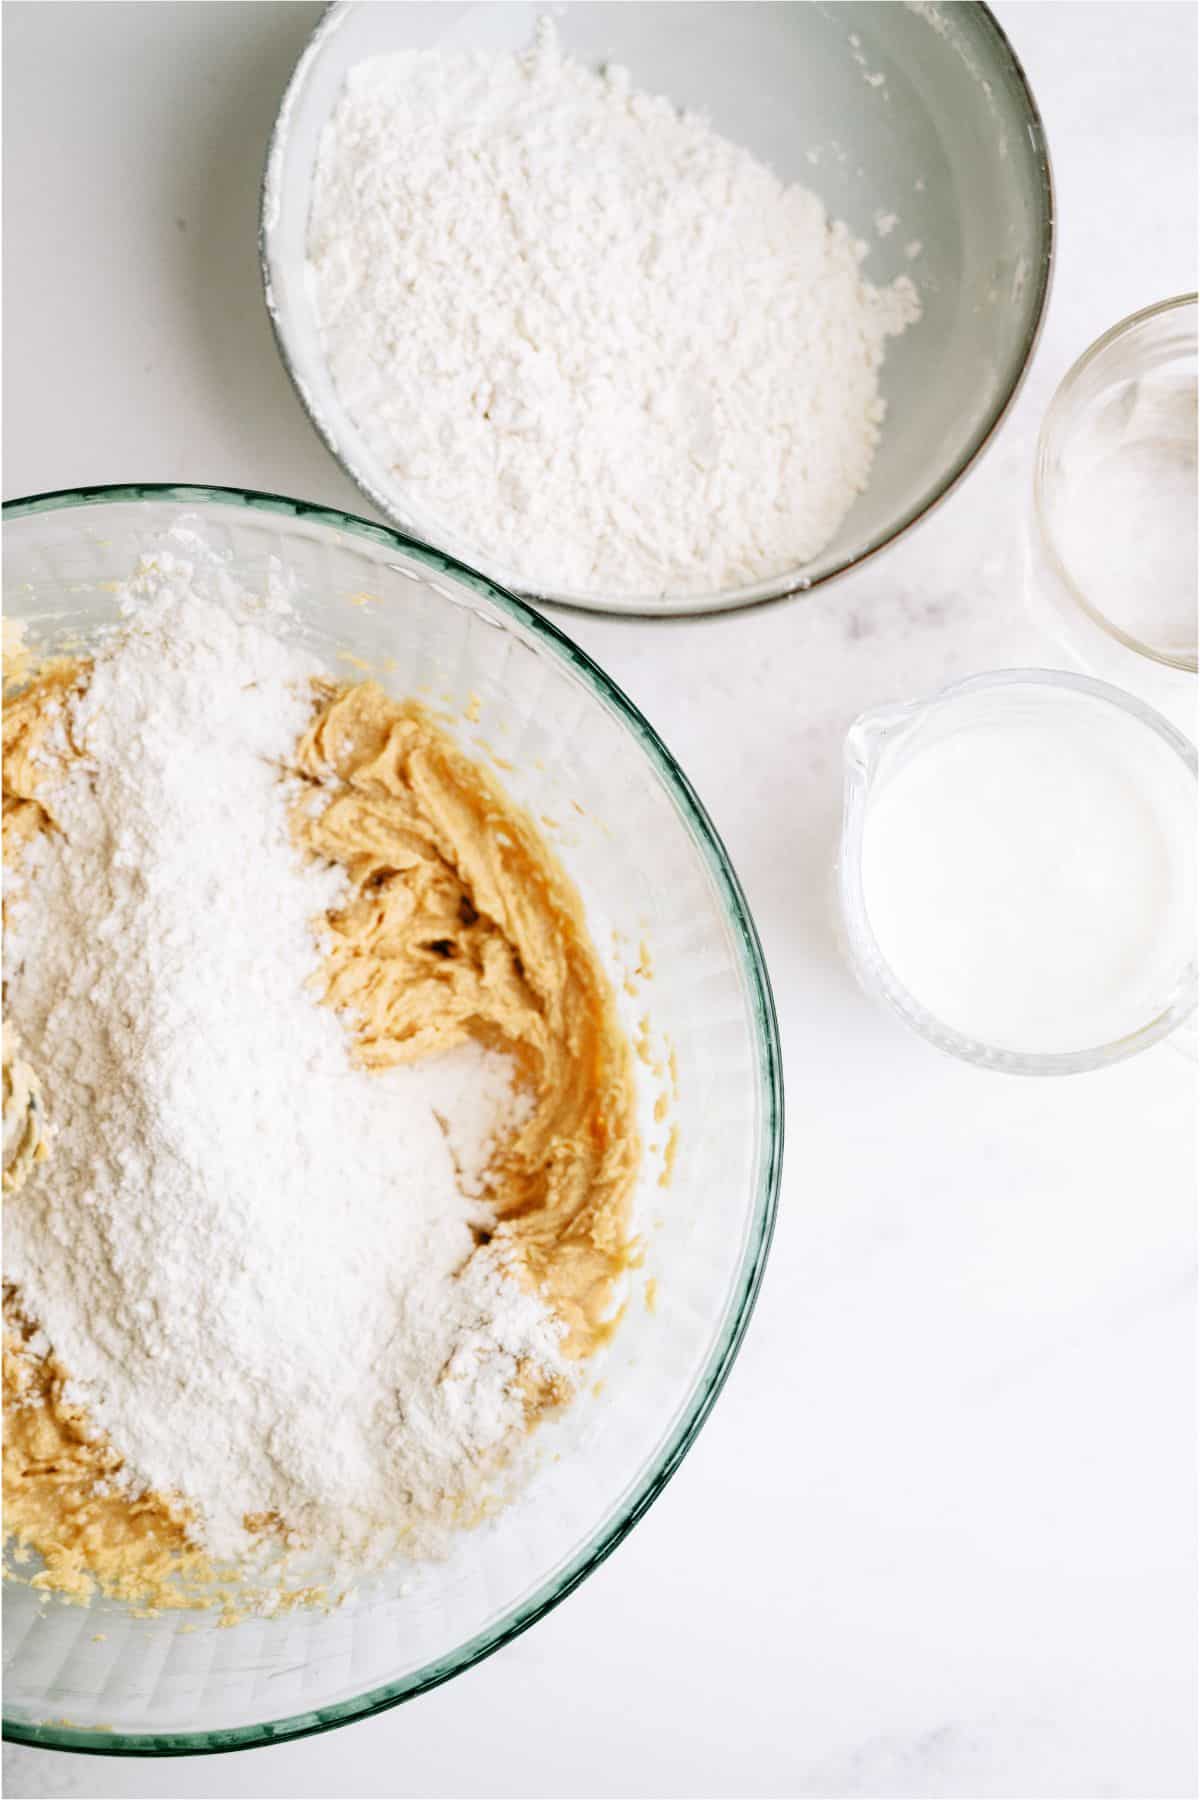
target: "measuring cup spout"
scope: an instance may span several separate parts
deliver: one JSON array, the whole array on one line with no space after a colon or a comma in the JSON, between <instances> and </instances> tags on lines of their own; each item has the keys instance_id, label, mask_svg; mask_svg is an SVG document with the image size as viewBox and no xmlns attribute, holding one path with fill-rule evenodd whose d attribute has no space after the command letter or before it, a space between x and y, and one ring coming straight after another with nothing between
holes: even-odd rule
<instances>
[{"instance_id":1,"label":"measuring cup spout","mask_svg":"<svg viewBox=\"0 0 1200 1800\"><path fill-rule=\"evenodd\" d=\"M867 781L873 776L887 744L906 731L921 708L921 703L887 705L864 712L851 725L845 741L845 756L847 769Z\"/></svg>"}]
</instances>

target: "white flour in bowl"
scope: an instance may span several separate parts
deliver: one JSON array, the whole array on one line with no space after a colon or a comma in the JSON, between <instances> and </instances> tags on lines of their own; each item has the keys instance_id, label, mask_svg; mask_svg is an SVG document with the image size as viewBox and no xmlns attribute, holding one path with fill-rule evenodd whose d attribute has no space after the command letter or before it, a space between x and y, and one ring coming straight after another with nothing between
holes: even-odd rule
<instances>
[{"instance_id":1,"label":"white flour in bowl","mask_svg":"<svg viewBox=\"0 0 1200 1800\"><path fill-rule=\"evenodd\" d=\"M796 569L827 545L868 478L885 409L878 389L885 342L919 316L916 291L905 276L880 290L862 279L863 245L804 188L785 185L767 166L667 100L637 92L619 67L596 73L563 56L554 29L543 20L534 48L519 56L434 50L386 56L355 67L321 140L309 225L308 276L325 352L340 399L387 478L397 508L437 522L531 590L654 596L713 592Z\"/></svg>"},{"instance_id":2,"label":"white flour in bowl","mask_svg":"<svg viewBox=\"0 0 1200 1800\"><path fill-rule=\"evenodd\" d=\"M334 900L341 873L301 861L289 838L286 766L311 713L312 658L283 644L252 617L199 597L188 564L163 556L132 585L125 628L98 650L85 691L63 700L56 728L79 754L50 759L39 794L58 828L37 836L19 870L5 949L7 1013L35 1062L49 1102L53 1153L5 1209L5 1274L72 1378L72 1395L125 1459L129 1484L184 1495L197 1512L203 1546L219 1558L246 1549L245 1515L275 1515L308 1540L358 1547L443 1521L495 1452L525 1427L521 1371L563 1372L560 1324L473 1236L488 1211L470 1192L496 1132L514 1119L508 1059L474 1046L417 1066L372 1075L351 1065L346 1025L308 991L322 955L312 924Z\"/></svg>"}]
</instances>

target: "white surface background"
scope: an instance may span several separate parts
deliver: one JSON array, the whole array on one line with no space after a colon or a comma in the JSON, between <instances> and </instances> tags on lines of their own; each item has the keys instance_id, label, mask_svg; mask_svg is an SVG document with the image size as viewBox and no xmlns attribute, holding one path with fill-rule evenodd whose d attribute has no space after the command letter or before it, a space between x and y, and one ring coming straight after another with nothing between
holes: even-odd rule
<instances>
[{"instance_id":1,"label":"white surface background","mask_svg":"<svg viewBox=\"0 0 1200 1800\"><path fill-rule=\"evenodd\" d=\"M775 984L786 1054L789 1142L778 1233L759 1310L725 1394L680 1474L622 1550L552 1616L492 1660L411 1705L313 1741L167 1765L5 1751L9 1795L1160 1796L1191 1794L1197 1777L1192 1067L1168 1045L1116 1070L1063 1082L1020 1082L950 1063L870 1007L837 958L826 902L839 808L839 742L857 710L989 665L1062 660L1026 626L1012 559L1037 423L1057 379L1090 338L1129 310L1195 284L1195 12L1189 4L1026 2L998 7L1043 107L1055 162L1062 230L1055 293L1033 375L997 446L946 510L856 577L788 607L689 627L564 620L663 731L724 833L760 924ZM5 9L5 491L11 496L78 483L149 479L245 484L366 511L311 431L278 363L261 302L255 246L257 183L273 112L318 6L251 4L9 4Z\"/></svg>"}]
</instances>

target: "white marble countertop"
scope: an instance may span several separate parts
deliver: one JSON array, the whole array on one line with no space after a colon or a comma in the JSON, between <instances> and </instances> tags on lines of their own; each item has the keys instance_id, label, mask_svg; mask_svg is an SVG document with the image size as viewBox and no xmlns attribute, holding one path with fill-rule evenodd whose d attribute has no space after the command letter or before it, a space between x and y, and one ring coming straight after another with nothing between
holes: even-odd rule
<instances>
[{"instance_id":1,"label":"white marble countertop","mask_svg":"<svg viewBox=\"0 0 1200 1800\"><path fill-rule=\"evenodd\" d=\"M1043 108L1055 162L1061 226L1056 291L1032 376L996 447L946 509L856 576L788 607L696 626L564 620L657 724L711 810L749 893L773 972L786 1058L789 1139L777 1237L757 1315L726 1391L683 1469L619 1553L549 1618L493 1659L410 1705L313 1741L169 1765L6 1751L9 1795L282 1796L1176 1796L1196 1789L1196 1656L1193 1067L1169 1045L1107 1072L1057 1083L995 1077L944 1059L867 1003L838 959L826 906L844 728L859 709L991 665L1062 660L1027 624L1012 558L1037 422L1056 381L1092 336L1130 310L1195 284L1195 11L1189 4L1028 2L998 7ZM276 101L319 8L313 4L9 5L5 17L6 493L130 478L243 484L367 510L310 430L277 359L261 302L255 242L258 173Z\"/></svg>"}]
</instances>

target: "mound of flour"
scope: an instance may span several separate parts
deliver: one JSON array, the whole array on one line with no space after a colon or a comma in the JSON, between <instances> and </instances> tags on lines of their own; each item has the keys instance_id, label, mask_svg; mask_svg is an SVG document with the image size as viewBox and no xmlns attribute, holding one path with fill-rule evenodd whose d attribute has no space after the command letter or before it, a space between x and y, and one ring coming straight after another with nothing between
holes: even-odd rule
<instances>
[{"instance_id":1,"label":"mound of flour","mask_svg":"<svg viewBox=\"0 0 1200 1800\"><path fill-rule=\"evenodd\" d=\"M877 383L886 341L918 316L917 294L906 277L878 290L861 277L866 246L825 215L821 202L668 101L635 91L622 68L595 73L563 56L548 22L522 56L427 50L378 58L353 69L321 142L309 223L308 278L326 356L341 400L384 470L395 503L474 546L528 588L652 595L702 592L767 578L812 558L829 542L868 477L884 412Z\"/></svg>"},{"instance_id":2,"label":"mound of flour","mask_svg":"<svg viewBox=\"0 0 1200 1800\"><path fill-rule=\"evenodd\" d=\"M505 1058L470 1047L426 1065L371 1076L351 1066L345 1026L306 991L320 958L313 923L336 896L340 873L300 864L287 836L285 765L312 710L305 687L316 666L243 612L199 596L190 564L165 556L139 574L124 600L126 623L98 654L87 690L63 705L57 747L40 792L59 829L38 839L20 873L5 950L8 1014L42 1080L52 1127L51 1155L5 1212L5 1273L73 1378L74 1394L126 1458L130 1482L181 1493L198 1509L206 1543L218 1557L245 1549L244 1514L274 1513L309 1540L359 1546L441 1515L478 1481L481 1464L523 1425L518 1364L561 1373L560 1327L472 1235L487 1210L469 1196L495 1135L517 1106Z\"/></svg>"}]
</instances>

